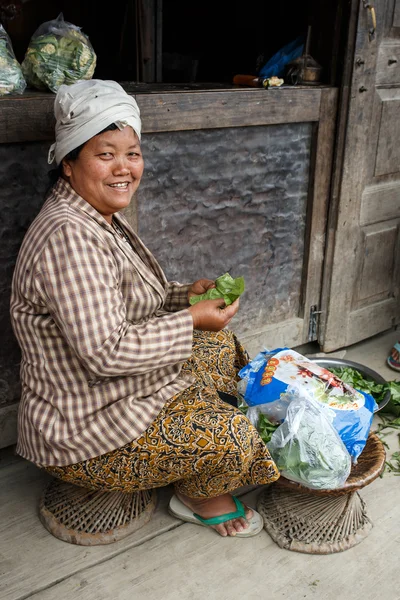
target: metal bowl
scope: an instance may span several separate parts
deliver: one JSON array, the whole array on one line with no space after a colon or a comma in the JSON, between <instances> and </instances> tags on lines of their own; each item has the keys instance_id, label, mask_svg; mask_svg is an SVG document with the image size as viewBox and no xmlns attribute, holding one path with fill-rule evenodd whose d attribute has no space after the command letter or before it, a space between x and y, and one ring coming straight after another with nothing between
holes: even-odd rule
<instances>
[{"instance_id":1,"label":"metal bowl","mask_svg":"<svg viewBox=\"0 0 400 600\"><path fill-rule=\"evenodd\" d=\"M384 384L388 382L378 373L372 369L366 366L346 359L330 358L313 358L309 360L327 369L333 368L350 367L360 372L363 377L370 379L379 384ZM378 405L378 407L375 412L379 411L387 405L391 396L390 390L388 388L383 399Z\"/></svg>"}]
</instances>

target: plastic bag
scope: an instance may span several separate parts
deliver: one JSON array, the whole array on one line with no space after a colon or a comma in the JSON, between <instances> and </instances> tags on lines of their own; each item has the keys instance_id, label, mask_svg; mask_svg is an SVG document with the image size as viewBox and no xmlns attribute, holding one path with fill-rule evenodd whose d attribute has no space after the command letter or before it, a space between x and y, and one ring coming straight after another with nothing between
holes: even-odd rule
<instances>
[{"instance_id":1,"label":"plastic bag","mask_svg":"<svg viewBox=\"0 0 400 600\"><path fill-rule=\"evenodd\" d=\"M27 86L20 65L16 59L9 36L2 25L0 23L0 96L13 93L22 94Z\"/></svg>"},{"instance_id":2,"label":"plastic bag","mask_svg":"<svg viewBox=\"0 0 400 600\"><path fill-rule=\"evenodd\" d=\"M288 408L286 419L274 432L267 446L278 468L284 477L313 489L334 489L343 486L351 471L351 458L333 425L334 414L332 410L317 401L301 397L296 390L289 389L289 393L293 393L294 397Z\"/></svg>"},{"instance_id":3,"label":"plastic bag","mask_svg":"<svg viewBox=\"0 0 400 600\"><path fill-rule=\"evenodd\" d=\"M87 36L82 33L80 28L64 20L61 12L57 19L43 23L35 32L30 41L28 48L21 66L28 85L41 90L48 89L56 93L62 84L69 85L79 80L92 78L95 70L97 57Z\"/></svg>"},{"instance_id":4,"label":"plastic bag","mask_svg":"<svg viewBox=\"0 0 400 600\"><path fill-rule=\"evenodd\" d=\"M301 56L303 52L305 39L304 35L302 35L286 45L270 58L259 71L258 75L264 78L268 78L273 76L282 77L285 73L285 67L290 62Z\"/></svg>"},{"instance_id":5,"label":"plastic bag","mask_svg":"<svg viewBox=\"0 0 400 600\"><path fill-rule=\"evenodd\" d=\"M238 388L248 406L257 408L249 411L252 422L256 419L256 414L263 413L272 421L282 421L285 417L285 410L292 400L293 394L288 392L289 386L296 387L300 396L317 400L333 409L335 416L333 423L348 451L355 462L365 446L371 426L374 412L377 408L377 404L371 395L354 389L329 371L321 367L293 350L280 348L270 351L266 350L262 352L238 373L243 381Z\"/></svg>"}]
</instances>

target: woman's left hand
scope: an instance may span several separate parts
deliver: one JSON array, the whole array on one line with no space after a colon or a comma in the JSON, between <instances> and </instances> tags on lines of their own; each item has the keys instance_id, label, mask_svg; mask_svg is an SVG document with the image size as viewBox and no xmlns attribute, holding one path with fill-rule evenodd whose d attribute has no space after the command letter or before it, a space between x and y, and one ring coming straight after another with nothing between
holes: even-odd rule
<instances>
[{"instance_id":1,"label":"woman's left hand","mask_svg":"<svg viewBox=\"0 0 400 600\"><path fill-rule=\"evenodd\" d=\"M214 288L216 287L214 281L209 279L199 279L193 283L189 289L188 294L189 301L192 296L196 295L200 295L207 292L208 289Z\"/></svg>"}]
</instances>

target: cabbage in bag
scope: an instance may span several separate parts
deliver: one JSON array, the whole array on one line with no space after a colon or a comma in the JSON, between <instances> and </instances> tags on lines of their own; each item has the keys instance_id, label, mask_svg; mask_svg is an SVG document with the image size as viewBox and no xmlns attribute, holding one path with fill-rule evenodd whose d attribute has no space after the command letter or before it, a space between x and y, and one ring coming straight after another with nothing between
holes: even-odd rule
<instances>
[{"instance_id":1,"label":"cabbage in bag","mask_svg":"<svg viewBox=\"0 0 400 600\"><path fill-rule=\"evenodd\" d=\"M23 94L26 87L26 83L20 65L15 57L11 42L9 37L3 26L0 23L0 96L14 93Z\"/></svg>"},{"instance_id":2,"label":"cabbage in bag","mask_svg":"<svg viewBox=\"0 0 400 600\"><path fill-rule=\"evenodd\" d=\"M87 36L82 33L80 28L64 20L62 12L56 20L45 22L36 30L31 39L21 67L28 84L40 90L49 89L56 93L62 84L70 85L79 80L93 78L97 58Z\"/></svg>"}]
</instances>

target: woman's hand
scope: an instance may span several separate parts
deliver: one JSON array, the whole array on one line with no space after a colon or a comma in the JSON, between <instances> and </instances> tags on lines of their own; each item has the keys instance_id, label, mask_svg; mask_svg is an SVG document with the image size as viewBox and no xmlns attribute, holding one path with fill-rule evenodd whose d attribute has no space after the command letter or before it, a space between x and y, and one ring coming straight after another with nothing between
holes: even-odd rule
<instances>
[{"instance_id":1,"label":"woman's hand","mask_svg":"<svg viewBox=\"0 0 400 600\"><path fill-rule=\"evenodd\" d=\"M188 308L192 316L194 329L209 331L219 331L228 325L232 318L237 312L239 308L239 299L238 299L230 305L226 307L224 300L222 299L207 300L203 300Z\"/></svg>"},{"instance_id":2,"label":"woman's hand","mask_svg":"<svg viewBox=\"0 0 400 600\"><path fill-rule=\"evenodd\" d=\"M190 301L190 297L196 295L200 295L207 292L208 289L215 288L215 283L213 280L207 279L199 279L192 284L188 292L188 298Z\"/></svg>"}]
</instances>

